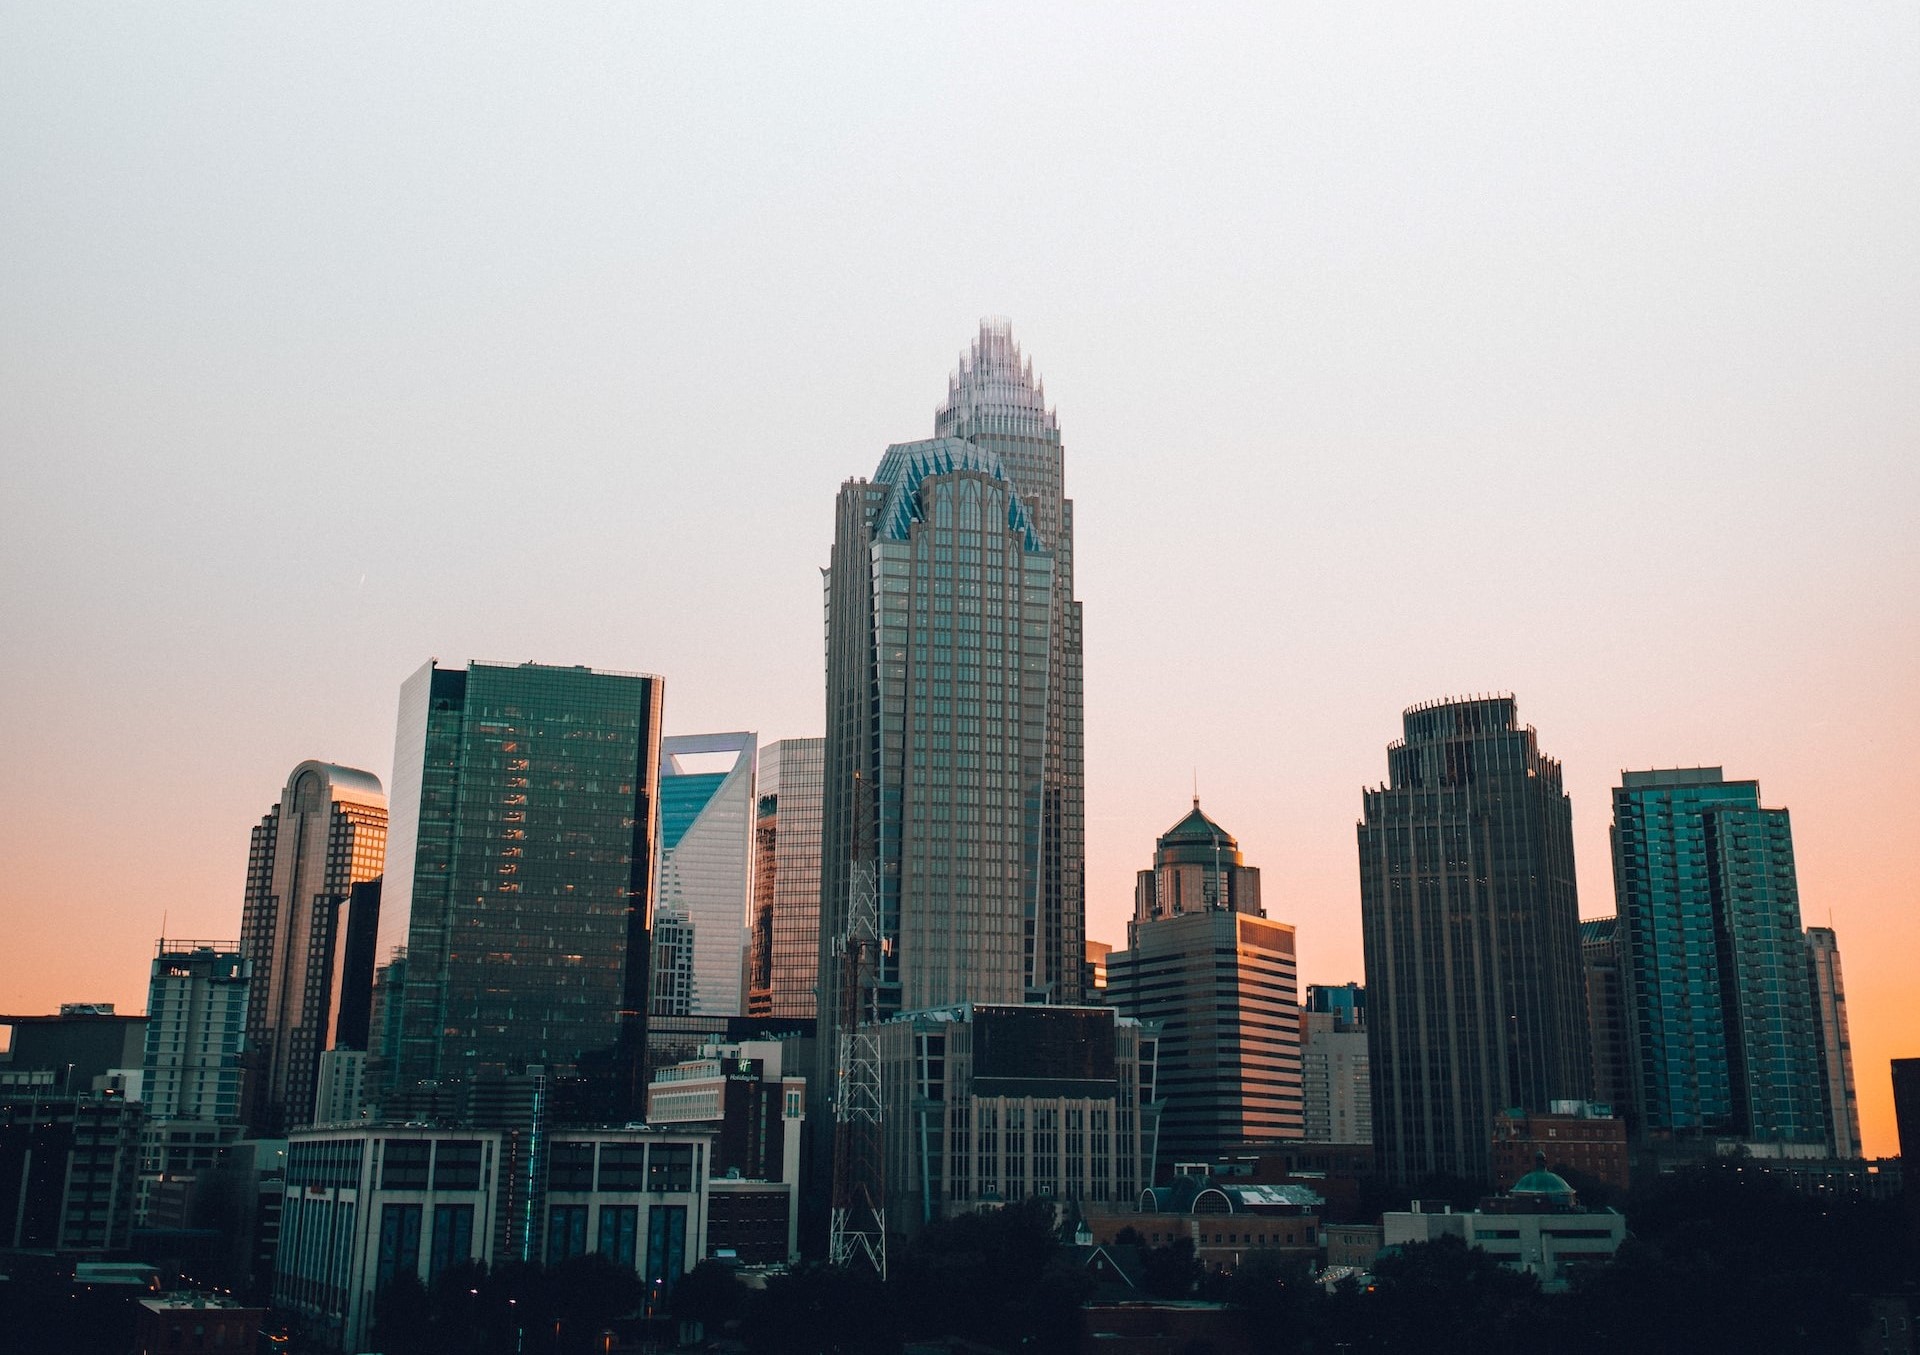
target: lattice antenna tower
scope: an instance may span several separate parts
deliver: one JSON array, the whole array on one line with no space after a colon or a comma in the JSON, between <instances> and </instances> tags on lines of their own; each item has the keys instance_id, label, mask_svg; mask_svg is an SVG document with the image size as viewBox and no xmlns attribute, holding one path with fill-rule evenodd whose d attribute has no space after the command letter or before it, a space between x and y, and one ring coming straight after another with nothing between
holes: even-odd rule
<instances>
[{"instance_id":1,"label":"lattice antenna tower","mask_svg":"<svg viewBox=\"0 0 1920 1355\"><path fill-rule=\"evenodd\" d=\"M884 1281L887 1269L883 1111L879 1049L878 959L881 944L872 791L869 782L856 771L852 798L855 823L849 873L849 897L845 928L839 942L840 976L834 1107L835 1137L830 1243L830 1260L841 1267L863 1264Z\"/></svg>"}]
</instances>

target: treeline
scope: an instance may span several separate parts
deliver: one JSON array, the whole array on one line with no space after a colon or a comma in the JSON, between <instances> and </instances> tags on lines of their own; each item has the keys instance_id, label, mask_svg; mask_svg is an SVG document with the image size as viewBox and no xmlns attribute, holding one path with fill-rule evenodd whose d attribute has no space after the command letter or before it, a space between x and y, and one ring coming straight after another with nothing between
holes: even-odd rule
<instances>
[{"instance_id":1,"label":"treeline","mask_svg":"<svg viewBox=\"0 0 1920 1355\"><path fill-rule=\"evenodd\" d=\"M1522 1355L1705 1355L1759 1352L1853 1355L1868 1320L1867 1295L1914 1293L1914 1255L1900 1202L1807 1198L1738 1160L1712 1163L1667 1177L1624 1201L1631 1233L1614 1262L1578 1271L1569 1294L1544 1295L1535 1281L1452 1239L1380 1258L1370 1285L1321 1286L1304 1265L1256 1256L1230 1275L1204 1270L1187 1244L1142 1249L1141 1297L1212 1300L1232 1307L1220 1347L1275 1355L1398 1352ZM759 1355L895 1355L906 1343L954 1338L1003 1352L1078 1352L1086 1348L1085 1304L1096 1282L1058 1237L1052 1207L1034 1201L934 1224L891 1254L888 1280L814 1264L748 1289L725 1267L706 1262L684 1277L662 1307L673 1327L691 1320ZM397 1285L383 1296L373 1348L394 1355L431 1351L581 1351L648 1301L637 1278L593 1257L548 1270L521 1267L451 1272L430 1293Z\"/></svg>"}]
</instances>

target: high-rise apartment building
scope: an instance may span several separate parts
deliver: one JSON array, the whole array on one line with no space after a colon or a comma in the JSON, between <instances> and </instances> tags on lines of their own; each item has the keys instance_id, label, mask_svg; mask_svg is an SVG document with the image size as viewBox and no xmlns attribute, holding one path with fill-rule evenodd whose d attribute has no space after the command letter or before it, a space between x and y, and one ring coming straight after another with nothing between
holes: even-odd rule
<instances>
[{"instance_id":1,"label":"high-rise apartment building","mask_svg":"<svg viewBox=\"0 0 1920 1355\"><path fill-rule=\"evenodd\" d=\"M1580 957L1571 814L1558 762L1540 752L1534 728L1520 725L1512 697L1432 701L1403 712L1404 737L1388 747L1390 782L1365 792L1358 836L1375 1142L1382 1174L1401 1183L1439 1172L1482 1181L1489 1176L1493 1116L1503 1109L1544 1110L1555 1100L1587 1100L1592 1075Z\"/></svg>"},{"instance_id":2,"label":"high-rise apartment building","mask_svg":"<svg viewBox=\"0 0 1920 1355\"><path fill-rule=\"evenodd\" d=\"M1862 1156L1857 1096L1852 1062L1845 996L1836 934L1831 927L1809 927L1806 932L1810 966L1809 981L1816 1008L1822 1081L1827 1109L1833 1155L1838 1158L1856 1158Z\"/></svg>"},{"instance_id":3,"label":"high-rise apartment building","mask_svg":"<svg viewBox=\"0 0 1920 1355\"><path fill-rule=\"evenodd\" d=\"M752 895L757 739L751 732L671 736L661 741L655 918L684 923L691 981L683 997L668 1006L656 1002L652 1010L663 1015L744 1015L747 926ZM725 766L705 765L717 757Z\"/></svg>"},{"instance_id":4,"label":"high-rise apartment building","mask_svg":"<svg viewBox=\"0 0 1920 1355\"><path fill-rule=\"evenodd\" d=\"M823 1050L832 1051L840 975L838 959L856 858L874 868L881 940L877 981L882 1013L962 1002L1079 1001L1084 957L1082 728L1080 604L1073 599L1073 505L1063 497L1063 452L1057 420L1004 323L988 322L953 377L931 441L890 446L871 481L848 481L838 497L834 546L827 574L827 720L824 753L819 1004Z\"/></svg>"},{"instance_id":5,"label":"high-rise apartment building","mask_svg":"<svg viewBox=\"0 0 1920 1355\"><path fill-rule=\"evenodd\" d=\"M1593 1057L1595 1100L1612 1108L1612 1114L1631 1125L1636 1119L1631 1059L1631 1029L1622 981L1617 917L1585 919L1580 924L1581 952Z\"/></svg>"},{"instance_id":6,"label":"high-rise apartment building","mask_svg":"<svg viewBox=\"0 0 1920 1355\"><path fill-rule=\"evenodd\" d=\"M759 790L754 821L754 900L749 970L748 1015L813 1018L820 947L821 804L824 739L780 739L760 751Z\"/></svg>"},{"instance_id":7,"label":"high-rise apartment building","mask_svg":"<svg viewBox=\"0 0 1920 1355\"><path fill-rule=\"evenodd\" d=\"M1827 1133L1806 939L1802 932L1788 812L1761 807L1757 781L1726 781L1719 767L1624 772L1613 794L1612 846L1623 977L1632 1029L1631 1052L1638 1134L1645 1137L1730 1136L1759 1141L1818 1143Z\"/></svg>"},{"instance_id":8,"label":"high-rise apartment building","mask_svg":"<svg viewBox=\"0 0 1920 1355\"><path fill-rule=\"evenodd\" d=\"M1250 1143L1300 1137L1303 1130L1299 1004L1293 927L1267 920L1259 905L1259 871L1246 865L1234 838L1202 812L1196 799L1192 811L1157 840L1153 868L1141 873L1127 950L1108 955L1106 1004L1126 1016L1159 1026L1157 1091L1164 1102L1157 1159L1162 1163L1211 1162Z\"/></svg>"},{"instance_id":9,"label":"high-rise apartment building","mask_svg":"<svg viewBox=\"0 0 1920 1355\"><path fill-rule=\"evenodd\" d=\"M257 1135L276 1135L312 1119L320 1053L341 1043L365 1042L365 1015L370 996L380 895L373 883L382 876L388 829L388 805L377 778L365 771L310 760L293 769L280 800L253 830L239 945L252 970L248 1009L248 1079L246 1120Z\"/></svg>"},{"instance_id":10,"label":"high-rise apartment building","mask_svg":"<svg viewBox=\"0 0 1920 1355\"><path fill-rule=\"evenodd\" d=\"M1371 1080L1366 1028L1365 987L1354 982L1340 985L1309 985L1301 1016L1301 1053L1304 1139L1319 1143L1364 1144L1372 1143Z\"/></svg>"},{"instance_id":11,"label":"high-rise apartment building","mask_svg":"<svg viewBox=\"0 0 1920 1355\"><path fill-rule=\"evenodd\" d=\"M405 945L405 968L384 970L383 1004L402 1003L387 1086L517 1075L533 1064L556 1076L593 1074L607 1091L609 1113L637 1113L643 1104L649 945L663 685L657 677L566 667L480 663L449 671L430 661L404 684L400 701L393 785L393 835L383 910L382 957Z\"/></svg>"},{"instance_id":12,"label":"high-rise apartment building","mask_svg":"<svg viewBox=\"0 0 1920 1355\"><path fill-rule=\"evenodd\" d=\"M251 964L234 942L161 940L151 967L141 1096L149 1121L189 1120L233 1124L242 1114L243 1052L247 1028Z\"/></svg>"}]
</instances>

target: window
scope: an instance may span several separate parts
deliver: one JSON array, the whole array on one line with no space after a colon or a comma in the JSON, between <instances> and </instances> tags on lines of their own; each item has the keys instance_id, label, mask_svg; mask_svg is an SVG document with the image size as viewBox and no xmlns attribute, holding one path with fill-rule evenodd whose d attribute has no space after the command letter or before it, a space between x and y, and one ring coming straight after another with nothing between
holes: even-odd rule
<instances>
[{"instance_id":1,"label":"window","mask_svg":"<svg viewBox=\"0 0 1920 1355\"><path fill-rule=\"evenodd\" d=\"M688 1144L660 1144L653 1148L649 1164L647 1189L654 1192L675 1191L689 1191L693 1189L692 1146Z\"/></svg>"},{"instance_id":2,"label":"window","mask_svg":"<svg viewBox=\"0 0 1920 1355\"><path fill-rule=\"evenodd\" d=\"M549 1191L591 1191L593 1187L595 1144L591 1142L574 1142L563 1141L552 1144L548 1180Z\"/></svg>"},{"instance_id":3,"label":"window","mask_svg":"<svg viewBox=\"0 0 1920 1355\"><path fill-rule=\"evenodd\" d=\"M571 1257L584 1254L586 1249L587 1205L557 1205L550 1207L547 1244L547 1263L552 1266Z\"/></svg>"},{"instance_id":4,"label":"window","mask_svg":"<svg viewBox=\"0 0 1920 1355\"><path fill-rule=\"evenodd\" d=\"M655 1206L649 1210L647 1263L644 1277L650 1286L669 1291L684 1271L685 1259L686 1208L682 1206Z\"/></svg>"},{"instance_id":5,"label":"window","mask_svg":"<svg viewBox=\"0 0 1920 1355\"><path fill-rule=\"evenodd\" d=\"M389 1139L384 1144L385 1153L382 1170L381 1187L386 1190L425 1190L427 1186L432 1142L424 1140Z\"/></svg>"},{"instance_id":6,"label":"window","mask_svg":"<svg viewBox=\"0 0 1920 1355\"><path fill-rule=\"evenodd\" d=\"M473 1206L465 1204L455 1205L435 1205L429 1275L430 1283L451 1266L460 1265L472 1258L472 1244Z\"/></svg>"},{"instance_id":7,"label":"window","mask_svg":"<svg viewBox=\"0 0 1920 1355\"><path fill-rule=\"evenodd\" d=\"M480 1186L482 1147L480 1141L464 1140L442 1140L437 1142L433 1173L433 1186L434 1190L477 1190Z\"/></svg>"},{"instance_id":8,"label":"window","mask_svg":"<svg viewBox=\"0 0 1920 1355\"><path fill-rule=\"evenodd\" d=\"M624 1268L634 1268L639 1210L637 1206L621 1205L617 1206L602 1206L599 1213L598 1249L600 1254Z\"/></svg>"},{"instance_id":9,"label":"window","mask_svg":"<svg viewBox=\"0 0 1920 1355\"><path fill-rule=\"evenodd\" d=\"M382 1211L379 1249L376 1273L376 1289L381 1288L398 1273L418 1273L422 1205L416 1204L385 1204Z\"/></svg>"},{"instance_id":10,"label":"window","mask_svg":"<svg viewBox=\"0 0 1920 1355\"><path fill-rule=\"evenodd\" d=\"M602 1146L599 1161L598 1189L602 1191L639 1191L645 1187L645 1146L641 1144L609 1143Z\"/></svg>"}]
</instances>

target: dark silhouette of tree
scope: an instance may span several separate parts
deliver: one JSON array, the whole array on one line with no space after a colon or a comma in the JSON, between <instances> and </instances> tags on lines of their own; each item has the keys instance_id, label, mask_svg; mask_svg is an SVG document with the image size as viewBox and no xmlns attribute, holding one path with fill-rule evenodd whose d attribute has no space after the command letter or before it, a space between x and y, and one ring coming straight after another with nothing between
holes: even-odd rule
<instances>
[{"instance_id":1,"label":"dark silhouette of tree","mask_svg":"<svg viewBox=\"0 0 1920 1355\"><path fill-rule=\"evenodd\" d=\"M1194 1245L1191 1237L1178 1237L1166 1246L1148 1248L1142 1254L1142 1285L1151 1296L1164 1299L1178 1299L1190 1297L1205 1275L1205 1269L1196 1258Z\"/></svg>"},{"instance_id":2,"label":"dark silhouette of tree","mask_svg":"<svg viewBox=\"0 0 1920 1355\"><path fill-rule=\"evenodd\" d=\"M888 1288L864 1270L814 1264L771 1278L749 1307L741 1330L749 1351L763 1355L897 1355L901 1340Z\"/></svg>"},{"instance_id":3,"label":"dark silhouette of tree","mask_svg":"<svg viewBox=\"0 0 1920 1355\"><path fill-rule=\"evenodd\" d=\"M716 1261L709 1260L702 1262L684 1276L675 1287L671 1302L674 1317L702 1322L711 1334L741 1314L748 1292L735 1275L733 1268Z\"/></svg>"},{"instance_id":4,"label":"dark silhouette of tree","mask_svg":"<svg viewBox=\"0 0 1920 1355\"><path fill-rule=\"evenodd\" d=\"M1094 1286L1091 1277L1068 1260L1055 1233L1054 1208L1044 1200L1027 1200L930 1224L903 1253L889 1276L909 1336L962 1336L1011 1349L1074 1351L1080 1340L1080 1307Z\"/></svg>"},{"instance_id":5,"label":"dark silhouette of tree","mask_svg":"<svg viewBox=\"0 0 1920 1355\"><path fill-rule=\"evenodd\" d=\"M381 1288L374 1302L374 1317L369 1336L371 1347L388 1355L432 1355L435 1349L432 1301L425 1287L412 1271L403 1271L390 1278Z\"/></svg>"}]
</instances>

